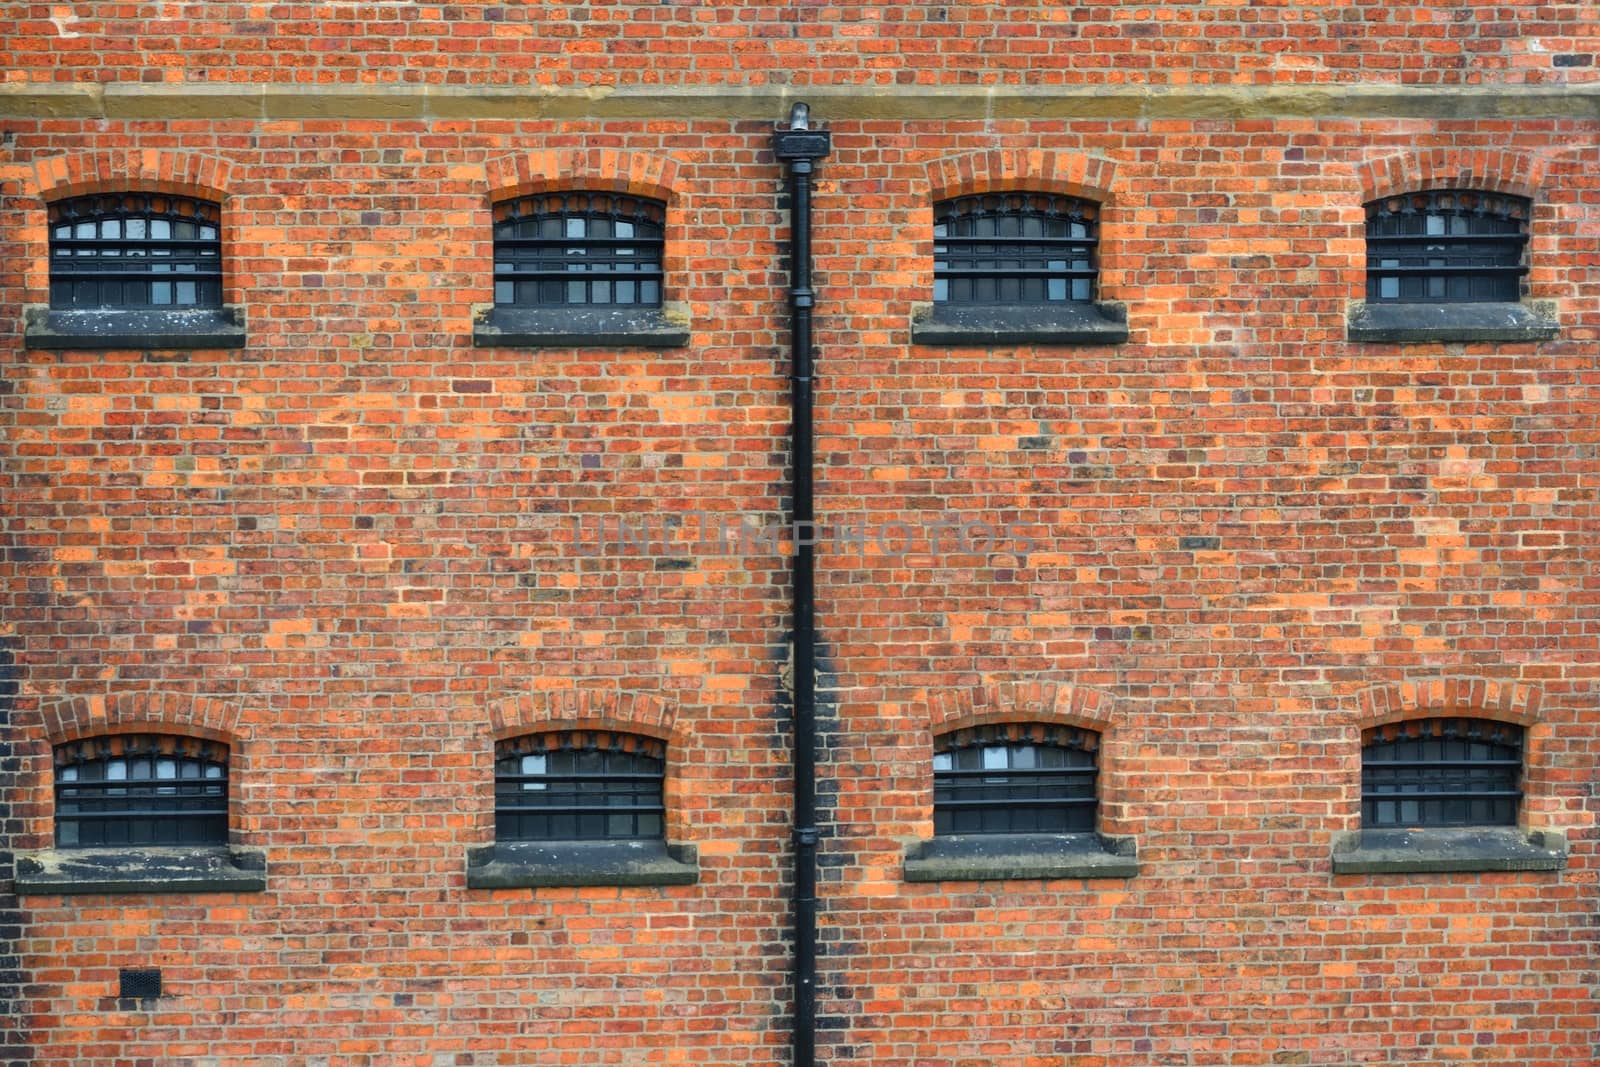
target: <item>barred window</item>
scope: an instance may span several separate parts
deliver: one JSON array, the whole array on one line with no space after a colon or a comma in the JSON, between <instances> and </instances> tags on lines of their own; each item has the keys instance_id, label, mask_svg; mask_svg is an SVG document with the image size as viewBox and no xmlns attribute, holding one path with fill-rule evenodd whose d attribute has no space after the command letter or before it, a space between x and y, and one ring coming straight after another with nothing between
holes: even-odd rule
<instances>
[{"instance_id":1,"label":"barred window","mask_svg":"<svg viewBox=\"0 0 1600 1067\"><path fill-rule=\"evenodd\" d=\"M554 192L502 202L494 206L495 303L500 306L537 307L660 307L662 298L665 204L650 199L603 192Z\"/></svg>"},{"instance_id":2,"label":"barred window","mask_svg":"<svg viewBox=\"0 0 1600 1067\"><path fill-rule=\"evenodd\" d=\"M163 193L125 192L83 196L49 204L50 304L55 309L149 309L213 308L222 306L222 278L219 204Z\"/></svg>"},{"instance_id":3,"label":"barred window","mask_svg":"<svg viewBox=\"0 0 1600 1067\"><path fill-rule=\"evenodd\" d=\"M1517 821L1523 753L1523 728L1514 724L1473 718L1435 718L1401 722L1370 729L1363 733L1362 774L1362 815L1364 828L1439 827L1473 825L1514 825Z\"/></svg>"},{"instance_id":4,"label":"barred window","mask_svg":"<svg viewBox=\"0 0 1600 1067\"><path fill-rule=\"evenodd\" d=\"M1096 797L1098 734L1091 731L1058 725L1010 723L960 730L937 738L934 760L934 823L935 835L985 833L1059 833L1093 831L1096 827L1097 801Z\"/></svg>"},{"instance_id":5,"label":"barred window","mask_svg":"<svg viewBox=\"0 0 1600 1067\"><path fill-rule=\"evenodd\" d=\"M664 789L665 751L663 743L651 738L616 732L585 730L531 734L497 744L495 768L496 832L498 841L600 840L662 840L664 835Z\"/></svg>"},{"instance_id":6,"label":"barred window","mask_svg":"<svg viewBox=\"0 0 1600 1067\"><path fill-rule=\"evenodd\" d=\"M983 306L1032 306L1092 302L1095 298L1098 204L1072 197L1026 192L1004 192L962 197L938 203L935 207L934 246L934 303Z\"/></svg>"},{"instance_id":7,"label":"barred window","mask_svg":"<svg viewBox=\"0 0 1600 1067\"><path fill-rule=\"evenodd\" d=\"M1383 303L1434 303L1513 302L1520 301L1531 204L1527 199L1505 194L1449 189L1419 192L1383 198L1367 204L1367 301Z\"/></svg>"},{"instance_id":8,"label":"barred window","mask_svg":"<svg viewBox=\"0 0 1600 1067\"><path fill-rule=\"evenodd\" d=\"M116 735L80 739L54 748L56 845L66 848L99 848L146 846L225 845L228 837L228 749L220 743L192 737L152 735Z\"/></svg>"}]
</instances>

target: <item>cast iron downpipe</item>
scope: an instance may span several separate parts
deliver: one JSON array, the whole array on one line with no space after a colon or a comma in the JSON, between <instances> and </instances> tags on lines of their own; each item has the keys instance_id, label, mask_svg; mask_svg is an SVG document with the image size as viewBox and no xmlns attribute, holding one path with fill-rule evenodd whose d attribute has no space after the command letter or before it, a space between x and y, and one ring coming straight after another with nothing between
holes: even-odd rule
<instances>
[{"instance_id":1,"label":"cast iron downpipe","mask_svg":"<svg viewBox=\"0 0 1600 1067\"><path fill-rule=\"evenodd\" d=\"M818 840L814 782L816 758L815 691L814 510L813 385L811 258L811 181L816 161L830 154L829 132L810 130L808 105L794 104L787 129L774 128L773 144L776 157L787 165L790 202L791 416L793 579L792 595L794 812L792 828L795 866L793 885L793 1067L814 1067L816 1027L816 952L817 930L816 864Z\"/></svg>"}]
</instances>

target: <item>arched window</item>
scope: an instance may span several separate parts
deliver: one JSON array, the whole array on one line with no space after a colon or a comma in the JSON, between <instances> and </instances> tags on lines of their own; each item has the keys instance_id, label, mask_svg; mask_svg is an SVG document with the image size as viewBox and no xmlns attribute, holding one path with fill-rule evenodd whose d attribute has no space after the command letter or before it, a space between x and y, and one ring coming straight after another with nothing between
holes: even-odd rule
<instances>
[{"instance_id":1,"label":"arched window","mask_svg":"<svg viewBox=\"0 0 1600 1067\"><path fill-rule=\"evenodd\" d=\"M56 844L63 848L107 848L137 846L226 845L228 836L228 749L220 743L193 737L137 734L90 737L54 747Z\"/></svg>"},{"instance_id":2,"label":"arched window","mask_svg":"<svg viewBox=\"0 0 1600 1067\"><path fill-rule=\"evenodd\" d=\"M1098 733L1059 725L1009 723L968 728L943 735L936 740L934 762L934 827L936 835L960 834L1051 833L1090 832L1096 830Z\"/></svg>"},{"instance_id":3,"label":"arched window","mask_svg":"<svg viewBox=\"0 0 1600 1067\"><path fill-rule=\"evenodd\" d=\"M500 841L662 840L664 836L664 794L665 748L663 742L643 736L599 730L578 730L527 735L498 743L495 756L496 839Z\"/></svg>"},{"instance_id":4,"label":"arched window","mask_svg":"<svg viewBox=\"0 0 1600 1067\"><path fill-rule=\"evenodd\" d=\"M1531 204L1527 199L1511 195L1467 190L1443 189L1395 195L1367 203L1367 301L1373 303L1453 303L1512 302L1520 301Z\"/></svg>"},{"instance_id":5,"label":"arched window","mask_svg":"<svg viewBox=\"0 0 1600 1067\"><path fill-rule=\"evenodd\" d=\"M78 197L50 203L48 211L49 227L50 307L58 309L152 309L217 308L223 306L219 204L165 193L121 192Z\"/></svg>"},{"instance_id":6,"label":"arched window","mask_svg":"<svg viewBox=\"0 0 1600 1067\"><path fill-rule=\"evenodd\" d=\"M502 202L494 205L494 282L496 306L540 308L581 307L661 307L662 293L665 205L657 201L625 194L568 191L547 193Z\"/></svg>"},{"instance_id":7,"label":"arched window","mask_svg":"<svg viewBox=\"0 0 1600 1067\"><path fill-rule=\"evenodd\" d=\"M964 306L1012 307L1091 303L1095 300L1099 205L1073 197L1029 192L1000 192L960 197L935 204L934 238L934 303Z\"/></svg>"},{"instance_id":8,"label":"arched window","mask_svg":"<svg viewBox=\"0 0 1600 1067\"><path fill-rule=\"evenodd\" d=\"M1482 825L1516 825L1521 794L1523 730L1519 725L1485 719L1463 718L1432 718L1393 723L1364 731L1362 759L1362 813L1364 829Z\"/></svg>"}]
</instances>

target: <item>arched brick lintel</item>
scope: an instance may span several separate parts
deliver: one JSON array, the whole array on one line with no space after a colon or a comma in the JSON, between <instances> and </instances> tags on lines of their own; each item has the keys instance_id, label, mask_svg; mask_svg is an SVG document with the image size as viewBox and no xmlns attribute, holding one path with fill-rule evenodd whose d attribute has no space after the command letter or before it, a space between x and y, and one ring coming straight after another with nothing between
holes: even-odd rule
<instances>
[{"instance_id":1,"label":"arched brick lintel","mask_svg":"<svg viewBox=\"0 0 1600 1067\"><path fill-rule=\"evenodd\" d=\"M178 152L155 149L128 149L82 153L44 158L33 164L34 193L47 202L91 193L133 189L195 196L219 202L228 195L233 163L225 158L192 152Z\"/></svg>"},{"instance_id":2,"label":"arched brick lintel","mask_svg":"<svg viewBox=\"0 0 1600 1067\"><path fill-rule=\"evenodd\" d=\"M173 733L208 738L235 747L240 740L238 732L241 707L237 702L173 692L117 692L102 698L72 697L44 704L41 709L47 738L52 745L93 735L141 732Z\"/></svg>"},{"instance_id":3,"label":"arched brick lintel","mask_svg":"<svg viewBox=\"0 0 1600 1067\"><path fill-rule=\"evenodd\" d=\"M1103 733L1111 728L1110 699L1101 693L1063 683L1041 682L1005 682L943 692L928 700L928 721L931 732L936 736L967 727L1005 722L1040 722L1082 727Z\"/></svg>"},{"instance_id":4,"label":"arched brick lintel","mask_svg":"<svg viewBox=\"0 0 1600 1067\"><path fill-rule=\"evenodd\" d=\"M485 172L490 198L494 202L553 189L598 190L627 193L671 202L680 189L680 167L675 160L662 155L597 148L584 150L552 150L495 157L486 163Z\"/></svg>"},{"instance_id":5,"label":"arched brick lintel","mask_svg":"<svg viewBox=\"0 0 1600 1067\"><path fill-rule=\"evenodd\" d=\"M570 729L600 729L635 733L656 738L672 746L683 745L688 739L678 730L674 706L654 695L578 687L562 690L524 694L500 699L490 703L488 710L493 739L497 741L532 733Z\"/></svg>"},{"instance_id":6,"label":"arched brick lintel","mask_svg":"<svg viewBox=\"0 0 1600 1067\"><path fill-rule=\"evenodd\" d=\"M1516 682L1466 677L1443 677L1408 681L1370 688L1361 694L1358 711L1358 725L1362 730L1395 722L1446 715L1460 715L1496 719L1533 727L1539 724L1540 693L1537 688Z\"/></svg>"},{"instance_id":7,"label":"arched brick lintel","mask_svg":"<svg viewBox=\"0 0 1600 1067\"><path fill-rule=\"evenodd\" d=\"M1096 156L1039 150L993 150L937 159L928 164L928 179L931 198L936 201L979 192L1025 190L1073 195L1105 204L1115 204L1117 195L1117 166L1114 161Z\"/></svg>"},{"instance_id":8,"label":"arched brick lintel","mask_svg":"<svg viewBox=\"0 0 1600 1067\"><path fill-rule=\"evenodd\" d=\"M1474 189L1507 193L1535 200L1544 179L1546 161L1540 157L1497 149L1449 149L1439 148L1390 154L1370 160L1359 168L1358 175L1363 203L1403 193L1442 188Z\"/></svg>"}]
</instances>

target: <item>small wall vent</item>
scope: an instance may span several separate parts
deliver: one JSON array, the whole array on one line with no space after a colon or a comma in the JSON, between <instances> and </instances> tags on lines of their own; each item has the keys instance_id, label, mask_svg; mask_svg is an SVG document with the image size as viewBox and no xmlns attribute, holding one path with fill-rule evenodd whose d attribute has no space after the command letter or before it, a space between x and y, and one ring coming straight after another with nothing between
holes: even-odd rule
<instances>
[{"instance_id":1,"label":"small wall vent","mask_svg":"<svg viewBox=\"0 0 1600 1067\"><path fill-rule=\"evenodd\" d=\"M162 996L162 972L158 969L146 969L124 968L119 971L119 997L125 999L139 999L158 998Z\"/></svg>"}]
</instances>

